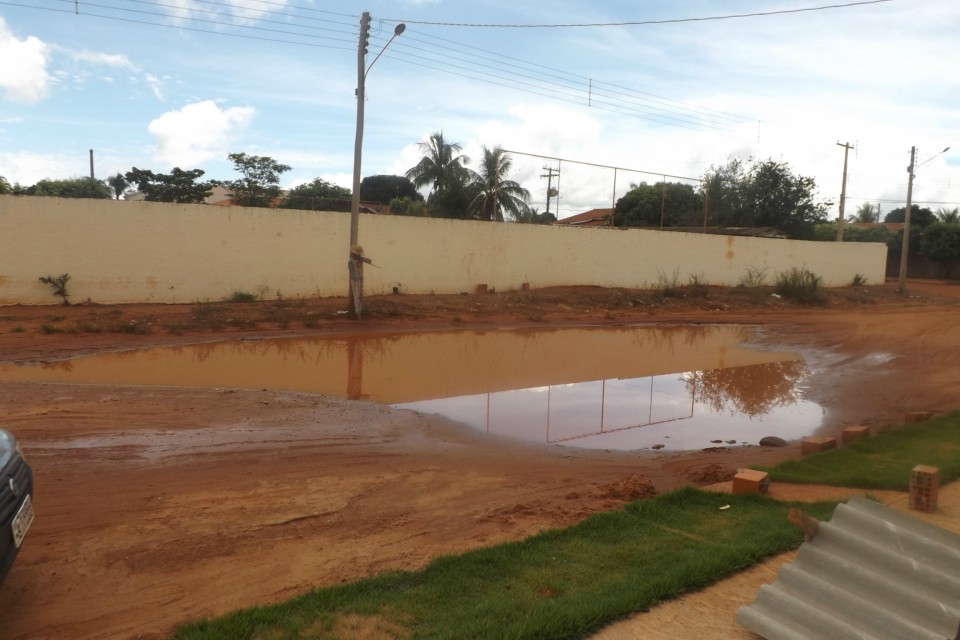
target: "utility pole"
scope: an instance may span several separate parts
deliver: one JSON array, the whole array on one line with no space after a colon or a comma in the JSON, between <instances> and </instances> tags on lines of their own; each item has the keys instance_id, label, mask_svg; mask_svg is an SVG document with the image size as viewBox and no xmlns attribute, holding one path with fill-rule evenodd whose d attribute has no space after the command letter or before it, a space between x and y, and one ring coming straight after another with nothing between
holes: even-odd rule
<instances>
[{"instance_id":1,"label":"utility pole","mask_svg":"<svg viewBox=\"0 0 960 640\"><path fill-rule=\"evenodd\" d=\"M844 161L841 193L839 207L839 216L837 230L837 242L843 242L843 236L845 220L845 209L846 187L848 160L848 156L849 150L853 148L848 142L842 144L838 141L836 144L844 148Z\"/></svg>"},{"instance_id":2,"label":"utility pole","mask_svg":"<svg viewBox=\"0 0 960 640\"><path fill-rule=\"evenodd\" d=\"M90 148L89 153L90 179L93 180L95 179L94 162L94 150Z\"/></svg>"},{"instance_id":3,"label":"utility pole","mask_svg":"<svg viewBox=\"0 0 960 640\"><path fill-rule=\"evenodd\" d=\"M360 21L357 68L358 76L356 93L357 103L357 114L351 207L348 270L349 280L348 293L350 306L355 318L359 319L362 312L363 298L363 263L372 264L371 260L365 257L358 243L358 232L360 199L362 142L363 138L365 95L365 78L369 71L393 40L405 31L405 24L399 22L394 29L394 34L368 67L365 62L369 42L371 17L369 12L363 12Z\"/></svg>"},{"instance_id":4,"label":"utility pole","mask_svg":"<svg viewBox=\"0 0 960 640\"><path fill-rule=\"evenodd\" d=\"M541 175L540 178L548 178L547 200L546 209L546 214L550 214L550 202L551 198L554 194L554 191L552 187L552 178L556 175L559 179L559 169L555 169L546 165L543 169L548 172L546 175Z\"/></svg>"},{"instance_id":5,"label":"utility pole","mask_svg":"<svg viewBox=\"0 0 960 640\"><path fill-rule=\"evenodd\" d=\"M914 170L916 147L912 145L911 150L910 164L907 169L908 173L908 184L902 246L899 274L898 291L901 295L906 293L906 281L910 231L910 223L912 203L912 191L914 176Z\"/></svg>"},{"instance_id":6,"label":"utility pole","mask_svg":"<svg viewBox=\"0 0 960 640\"><path fill-rule=\"evenodd\" d=\"M356 126L350 224L348 268L349 281L348 285L349 307L358 319L362 311L362 261L356 257L359 252L354 249L358 246L358 236L361 172L361 161L364 120L366 64L365 59L369 42L369 31L371 19L369 12L363 12L361 16L358 47L357 71L358 75L356 94L357 102Z\"/></svg>"}]
</instances>

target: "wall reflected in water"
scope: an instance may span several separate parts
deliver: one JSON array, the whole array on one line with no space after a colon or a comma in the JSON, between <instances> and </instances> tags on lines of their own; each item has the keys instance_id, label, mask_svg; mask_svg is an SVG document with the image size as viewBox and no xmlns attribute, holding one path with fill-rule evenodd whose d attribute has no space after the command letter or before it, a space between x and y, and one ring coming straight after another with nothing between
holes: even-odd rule
<instances>
[{"instance_id":1,"label":"wall reflected in water","mask_svg":"<svg viewBox=\"0 0 960 640\"><path fill-rule=\"evenodd\" d=\"M662 444L669 449L702 448L715 439L755 442L766 434L794 438L812 433L820 424L822 409L797 395L806 370L795 353L747 348L750 330L733 326L647 327L469 331L225 342L105 354L42 365L0 365L0 381L26 381L283 389L361 399L442 414L492 434L588 448L633 449Z\"/></svg>"}]
</instances>

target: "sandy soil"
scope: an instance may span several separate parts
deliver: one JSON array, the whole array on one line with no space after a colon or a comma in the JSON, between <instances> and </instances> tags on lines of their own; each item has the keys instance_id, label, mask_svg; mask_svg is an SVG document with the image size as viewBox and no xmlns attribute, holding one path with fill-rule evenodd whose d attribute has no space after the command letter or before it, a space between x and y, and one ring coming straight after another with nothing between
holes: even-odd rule
<instances>
[{"instance_id":1,"label":"sandy soil","mask_svg":"<svg viewBox=\"0 0 960 640\"><path fill-rule=\"evenodd\" d=\"M652 483L658 491L725 480L748 462L770 463L799 455L798 446L775 449L747 447L684 453L593 452L488 439L467 428L438 419L361 402L282 392L0 383L0 423L20 436L35 473L37 518L11 572L0 587L0 636L10 639L163 638L180 622L290 597L313 586L334 584L392 569L417 569L436 556L519 538L642 498ZM224 339L485 326L559 326L573 323L732 322L762 325L762 341L802 351L815 371L807 395L829 409L823 432L862 422L882 428L897 422L906 410L953 410L960 385L960 288L936 283L911 283L909 297L896 294L892 285L833 291L824 307L809 308L736 290L664 295L616 290L576 289L476 296L391 297L369 300L368 317L357 323L335 313L344 300L297 301L293 304L27 307L0 307L0 362L56 361L90 352Z\"/></svg>"}]
</instances>

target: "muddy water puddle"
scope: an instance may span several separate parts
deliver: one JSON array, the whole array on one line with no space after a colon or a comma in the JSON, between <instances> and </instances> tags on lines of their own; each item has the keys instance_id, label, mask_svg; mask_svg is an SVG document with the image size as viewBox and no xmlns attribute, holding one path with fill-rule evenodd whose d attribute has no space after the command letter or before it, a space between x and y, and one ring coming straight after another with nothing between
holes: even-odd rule
<instances>
[{"instance_id":1,"label":"muddy water puddle","mask_svg":"<svg viewBox=\"0 0 960 640\"><path fill-rule=\"evenodd\" d=\"M821 424L823 409L801 397L807 370L801 358L794 353L750 347L751 330L732 326L646 327L470 331L224 342L104 354L41 365L0 365L0 382L26 381L237 388L281 389L361 399L446 416L492 435L585 448L630 450L656 447L677 450L756 443L769 434L792 440L813 433Z\"/></svg>"}]
</instances>

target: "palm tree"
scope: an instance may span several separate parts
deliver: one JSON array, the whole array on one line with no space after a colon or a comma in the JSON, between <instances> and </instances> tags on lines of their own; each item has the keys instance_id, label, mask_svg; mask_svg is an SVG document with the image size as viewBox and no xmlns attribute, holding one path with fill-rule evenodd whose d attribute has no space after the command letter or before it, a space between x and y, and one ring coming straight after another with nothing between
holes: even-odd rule
<instances>
[{"instance_id":1,"label":"palm tree","mask_svg":"<svg viewBox=\"0 0 960 640\"><path fill-rule=\"evenodd\" d=\"M465 166L469 158L460 154L462 147L459 143L447 143L442 131L431 134L427 141L418 142L418 147L423 154L419 163L405 173L406 177L418 188L431 184L431 192L436 192L442 189L444 184L453 179L460 178L460 182L466 182L470 172Z\"/></svg>"},{"instance_id":2,"label":"palm tree","mask_svg":"<svg viewBox=\"0 0 960 640\"><path fill-rule=\"evenodd\" d=\"M116 173L118 174L108 177L105 182L113 190L116 199L119 200L124 193L131 185L131 184L122 173Z\"/></svg>"},{"instance_id":3,"label":"palm tree","mask_svg":"<svg viewBox=\"0 0 960 640\"><path fill-rule=\"evenodd\" d=\"M877 221L879 216L879 210L871 203L864 203L859 206L855 215L847 217L847 222L868 223L872 223Z\"/></svg>"},{"instance_id":4,"label":"palm tree","mask_svg":"<svg viewBox=\"0 0 960 640\"><path fill-rule=\"evenodd\" d=\"M956 223L960 222L960 207L954 207L953 209L949 210L945 208L939 208L936 213L941 222L950 223Z\"/></svg>"},{"instance_id":5,"label":"palm tree","mask_svg":"<svg viewBox=\"0 0 960 640\"><path fill-rule=\"evenodd\" d=\"M512 167L512 159L503 150L501 146L497 145L491 149L483 147L483 157L477 174L472 184L479 192L470 204L470 212L480 219L502 221L504 210L516 221L525 220L528 209L527 203L531 194L517 182L507 178Z\"/></svg>"}]
</instances>

